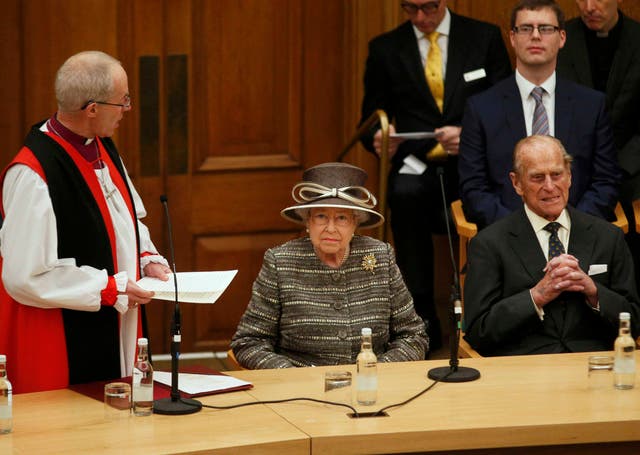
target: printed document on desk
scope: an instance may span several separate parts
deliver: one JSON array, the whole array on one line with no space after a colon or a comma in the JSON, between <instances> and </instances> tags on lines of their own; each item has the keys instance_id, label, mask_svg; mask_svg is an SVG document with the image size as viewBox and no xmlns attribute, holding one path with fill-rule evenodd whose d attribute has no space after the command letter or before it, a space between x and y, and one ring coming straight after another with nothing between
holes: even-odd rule
<instances>
[{"instance_id":1,"label":"printed document on desk","mask_svg":"<svg viewBox=\"0 0 640 455\"><path fill-rule=\"evenodd\" d=\"M179 373L178 384L179 382L179 390L190 397L196 397L211 394L241 390L245 390L252 387L252 383L222 374L203 374ZM167 386L171 387L171 373L162 371L154 371L154 381L158 382Z\"/></svg>"},{"instance_id":2,"label":"printed document on desk","mask_svg":"<svg viewBox=\"0 0 640 455\"><path fill-rule=\"evenodd\" d=\"M213 304L226 289L237 273L237 269L228 271L186 272L181 272L177 273L178 294L178 302ZM175 301L174 275L169 273L169 280L165 281L156 278L148 277L144 277L136 283L145 290L150 290L155 292L154 299Z\"/></svg>"}]
</instances>

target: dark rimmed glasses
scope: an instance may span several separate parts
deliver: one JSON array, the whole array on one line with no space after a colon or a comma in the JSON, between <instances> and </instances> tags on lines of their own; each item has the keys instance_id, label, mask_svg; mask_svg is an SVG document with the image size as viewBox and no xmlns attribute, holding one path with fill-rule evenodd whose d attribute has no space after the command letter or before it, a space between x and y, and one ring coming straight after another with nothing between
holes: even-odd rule
<instances>
[{"instance_id":1,"label":"dark rimmed glasses","mask_svg":"<svg viewBox=\"0 0 640 455\"><path fill-rule=\"evenodd\" d=\"M419 10L426 14L432 14L437 11L440 5L440 1L433 1L425 3L419 5L414 3L408 2L402 2L401 7L407 14L411 15L415 15Z\"/></svg>"},{"instance_id":2,"label":"dark rimmed glasses","mask_svg":"<svg viewBox=\"0 0 640 455\"><path fill-rule=\"evenodd\" d=\"M532 35L534 30L538 31L540 35L551 35L561 29L558 26L547 24L531 25L533 24L524 24L513 27L513 31L517 34L524 35Z\"/></svg>"},{"instance_id":3,"label":"dark rimmed glasses","mask_svg":"<svg viewBox=\"0 0 640 455\"><path fill-rule=\"evenodd\" d=\"M125 103L114 103L102 101L90 100L85 103L80 109L80 110L84 110L91 104L96 103L94 104L99 104L119 107L122 108L130 108L131 106L131 99L129 95L125 95L124 100L125 98Z\"/></svg>"}]
</instances>

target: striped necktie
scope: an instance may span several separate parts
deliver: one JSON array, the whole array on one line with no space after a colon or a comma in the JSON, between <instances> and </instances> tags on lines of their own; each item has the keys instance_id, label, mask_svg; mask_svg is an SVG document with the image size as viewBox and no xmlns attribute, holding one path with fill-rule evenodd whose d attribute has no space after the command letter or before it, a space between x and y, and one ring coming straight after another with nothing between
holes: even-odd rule
<instances>
[{"instance_id":1,"label":"striped necktie","mask_svg":"<svg viewBox=\"0 0 640 455\"><path fill-rule=\"evenodd\" d=\"M548 261L560 255L565 253L565 249L558 236L558 231L561 226L558 222L550 222L543 228L550 233L549 242L548 257Z\"/></svg>"},{"instance_id":2,"label":"striped necktie","mask_svg":"<svg viewBox=\"0 0 640 455\"><path fill-rule=\"evenodd\" d=\"M536 87L532 90L531 95L534 99L535 103L535 107L532 125L532 135L549 135L549 126L547 114L542 100L545 90L541 87Z\"/></svg>"}]
</instances>

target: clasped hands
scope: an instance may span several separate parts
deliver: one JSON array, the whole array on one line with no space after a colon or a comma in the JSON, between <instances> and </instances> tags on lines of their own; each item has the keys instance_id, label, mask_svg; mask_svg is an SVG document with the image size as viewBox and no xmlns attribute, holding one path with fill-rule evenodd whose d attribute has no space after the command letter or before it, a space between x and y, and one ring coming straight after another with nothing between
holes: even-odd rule
<instances>
[{"instance_id":1,"label":"clasped hands","mask_svg":"<svg viewBox=\"0 0 640 455\"><path fill-rule=\"evenodd\" d=\"M459 152L459 146L461 130L461 127L457 126L444 126L433 131L438 134L437 139L447 153L451 155L457 155ZM407 139L396 137L390 137L388 149L389 158L393 157L399 146ZM377 154L380 156L382 144L382 134L380 129L375 134L373 140L373 145ZM390 135L395 133L395 128L391 123L389 126L389 133Z\"/></svg>"},{"instance_id":2,"label":"clasped hands","mask_svg":"<svg viewBox=\"0 0 640 455\"><path fill-rule=\"evenodd\" d=\"M532 288L531 293L536 305L541 308L555 299L563 292L579 292L584 294L587 301L591 306L595 308L598 302L598 293L596 285L589 275L580 268L578 259L569 254L562 254L549 261L543 270L545 273L544 277Z\"/></svg>"}]
</instances>

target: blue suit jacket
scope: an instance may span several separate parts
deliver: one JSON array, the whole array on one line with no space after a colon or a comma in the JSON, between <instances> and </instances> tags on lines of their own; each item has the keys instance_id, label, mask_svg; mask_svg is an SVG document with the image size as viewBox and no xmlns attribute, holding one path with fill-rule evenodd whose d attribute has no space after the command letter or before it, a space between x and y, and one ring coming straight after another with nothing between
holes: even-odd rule
<instances>
[{"instance_id":1,"label":"blue suit jacket","mask_svg":"<svg viewBox=\"0 0 640 455\"><path fill-rule=\"evenodd\" d=\"M466 215L473 221L484 227L505 216L522 205L521 199L514 190L508 174L512 167L512 156L516 143L527 135L522 104L515 76L511 76L488 90L469 99L463 116L459 161L460 190ZM617 200L619 182L621 175L617 164L610 121L605 109L605 98L603 94L557 77L555 100L555 137L561 141L574 160L572 166L572 185L570 189L569 204L581 210L606 219L611 219Z\"/></svg>"}]
</instances>

